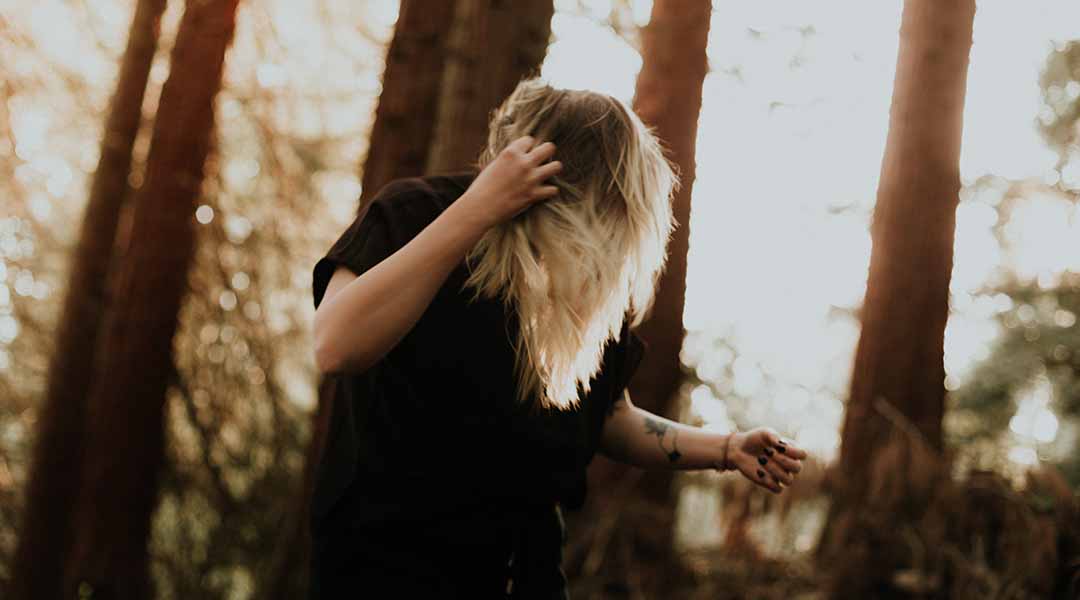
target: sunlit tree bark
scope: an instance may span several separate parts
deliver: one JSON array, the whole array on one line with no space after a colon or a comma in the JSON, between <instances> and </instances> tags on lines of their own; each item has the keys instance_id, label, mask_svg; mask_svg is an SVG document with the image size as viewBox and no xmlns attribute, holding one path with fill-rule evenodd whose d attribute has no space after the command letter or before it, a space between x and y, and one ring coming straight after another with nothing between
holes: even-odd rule
<instances>
[{"instance_id":1,"label":"sunlit tree bark","mask_svg":"<svg viewBox=\"0 0 1080 600\"><path fill-rule=\"evenodd\" d=\"M379 100L364 162L360 211L364 209L369 199L387 182L400 177L422 175L425 171L428 152L435 132L436 114L446 58L446 32L454 14L455 1L425 2L421 0L402 0L393 38L388 49Z\"/></svg>"},{"instance_id":2,"label":"sunlit tree bark","mask_svg":"<svg viewBox=\"0 0 1080 600\"><path fill-rule=\"evenodd\" d=\"M948 311L956 210L960 188L959 163L964 102L975 5L974 0L905 0L888 133L871 233L873 241L866 295L861 310L862 323L843 428L838 474L841 480L837 510L865 505L870 491L875 452L895 427L898 414L929 448L941 449L944 396L943 340ZM843 547L858 531L857 526L834 529L823 543L823 549Z\"/></svg>"},{"instance_id":3,"label":"sunlit tree bark","mask_svg":"<svg viewBox=\"0 0 1080 600\"><path fill-rule=\"evenodd\" d=\"M72 254L69 280L50 361L47 388L36 426L34 451L26 488L23 518L14 562L11 595L15 598L58 598L61 584L55 574L61 571L70 543L69 505L80 483L72 472L81 463L86 412L86 391L92 385L95 351L107 300L106 285L120 211L127 194L133 147L139 127L150 68L158 45L160 19L166 4L165 0L140 0L136 3L126 48L119 69L115 92L108 108L97 169L93 177L77 243Z\"/></svg>"},{"instance_id":4,"label":"sunlit tree bark","mask_svg":"<svg viewBox=\"0 0 1080 600\"><path fill-rule=\"evenodd\" d=\"M486 141L488 115L510 94L521 79L538 74L549 45L554 8L552 0L522 0L515 2L495 0L458 0L449 34L447 57L437 117L436 131L427 160L427 172L434 173L464 169L476 160Z\"/></svg>"},{"instance_id":5,"label":"sunlit tree bark","mask_svg":"<svg viewBox=\"0 0 1080 600\"><path fill-rule=\"evenodd\" d=\"M93 597L141 599L154 597L149 585L147 546L150 518L156 503L158 475L163 458L163 418L166 387L174 372L172 348L195 246L194 216L214 121L214 99L221 86L224 58L234 32L237 0L188 1L171 57L170 75L163 88L151 141L145 182L136 193L129 247L119 268L115 298L106 318L100 354L96 357L99 376L91 389L87 423L86 463L82 471L80 492L70 499L76 520L71 554L64 576L64 597L80 597L92 590Z\"/></svg>"},{"instance_id":6,"label":"sunlit tree bark","mask_svg":"<svg viewBox=\"0 0 1080 600\"><path fill-rule=\"evenodd\" d=\"M630 394L634 404L660 415L678 419L674 402L682 374L679 357L684 337L683 316L685 295L691 197L696 170L695 150L704 79L708 71L706 48L712 10L711 0L658 0L653 4L650 23L641 30L643 64L637 79L633 107L644 122L654 128L681 173L681 186L673 200L673 208L678 224L668 245L667 267L661 277L652 313L637 331L650 346L630 385ZM670 546L674 513L671 472L633 473L631 469L597 457L590 469L590 490L594 506L616 500L604 495L623 488L614 482L627 477L642 477L637 486L652 509L644 512L657 520L648 523L625 521L624 529L634 537L649 538L648 543L664 551Z\"/></svg>"}]
</instances>

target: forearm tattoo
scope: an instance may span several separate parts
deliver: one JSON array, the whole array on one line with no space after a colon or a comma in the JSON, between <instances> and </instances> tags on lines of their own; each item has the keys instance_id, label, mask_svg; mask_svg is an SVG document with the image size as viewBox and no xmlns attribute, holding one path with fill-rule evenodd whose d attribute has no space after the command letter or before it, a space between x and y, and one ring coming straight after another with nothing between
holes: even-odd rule
<instances>
[{"instance_id":1,"label":"forearm tattoo","mask_svg":"<svg viewBox=\"0 0 1080 600\"><path fill-rule=\"evenodd\" d=\"M666 424L646 416L644 419L645 430L647 434L655 435L661 449L666 455L670 463L676 463L682 455L678 450L677 445L678 430L670 427ZM671 447L669 450L664 443L665 434L670 430L671 432Z\"/></svg>"}]
</instances>

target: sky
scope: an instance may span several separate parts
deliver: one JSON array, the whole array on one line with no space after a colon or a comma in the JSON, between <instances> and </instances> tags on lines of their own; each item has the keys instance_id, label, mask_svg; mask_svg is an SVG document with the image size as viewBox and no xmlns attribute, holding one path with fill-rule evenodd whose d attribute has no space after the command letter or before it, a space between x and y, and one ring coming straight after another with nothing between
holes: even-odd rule
<instances>
[{"instance_id":1,"label":"sky","mask_svg":"<svg viewBox=\"0 0 1080 600\"><path fill-rule=\"evenodd\" d=\"M691 243L684 323L689 332L682 358L704 380L715 383L690 391L695 412L719 430L733 426L728 414L734 395L743 399L744 420L780 427L825 458L833 456L859 325L832 309L858 307L864 294L871 242L868 229L885 142L898 44L902 2L718 2L714 4L708 50L710 71L704 83L690 229ZM1080 5L1061 1L1038 4L983 0L977 4L967 86L960 168L965 185L986 173L1017 180L1051 174L1057 156L1047 148L1034 127L1041 105L1038 73L1053 43L1080 37ZM959 208L951 317L946 335L946 364L950 389L960 384L999 333L993 315L1008 305L971 296L1007 260L1019 261L1032 275L1061 268L1063 244L1077 233L1073 206L1052 197L1030 211L1027 226L1015 227L1023 257L1004 257L989 229L998 219L988 203L965 203ZM612 3L564 1L553 23L555 38L542 74L558 86L592 88L630 102L640 58L626 42L597 23ZM646 24L651 2L633 2L635 24ZM737 351L717 350L717 338Z\"/></svg>"}]
</instances>

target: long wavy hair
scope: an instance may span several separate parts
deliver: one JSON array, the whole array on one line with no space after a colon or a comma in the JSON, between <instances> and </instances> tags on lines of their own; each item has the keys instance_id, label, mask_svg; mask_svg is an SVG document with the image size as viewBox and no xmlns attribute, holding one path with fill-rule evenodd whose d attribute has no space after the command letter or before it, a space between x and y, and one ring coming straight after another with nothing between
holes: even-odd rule
<instances>
[{"instance_id":1,"label":"long wavy hair","mask_svg":"<svg viewBox=\"0 0 1080 600\"><path fill-rule=\"evenodd\" d=\"M563 162L563 170L548 181L559 188L558 196L538 202L511 219L489 229L465 257L470 273L464 287L473 289L473 297L501 298L516 317L519 334L514 342L518 400L526 406L565 409L574 407L601 366L604 347L609 339L618 340L624 318L638 326L651 310L657 283L666 263L666 248L675 223L670 199L680 184L677 166L666 158L661 142L633 111L616 98L593 91L554 88L539 77L522 80L500 106L490 114L487 145L472 166L479 172L512 141L525 135L556 144L554 159Z\"/></svg>"}]
</instances>

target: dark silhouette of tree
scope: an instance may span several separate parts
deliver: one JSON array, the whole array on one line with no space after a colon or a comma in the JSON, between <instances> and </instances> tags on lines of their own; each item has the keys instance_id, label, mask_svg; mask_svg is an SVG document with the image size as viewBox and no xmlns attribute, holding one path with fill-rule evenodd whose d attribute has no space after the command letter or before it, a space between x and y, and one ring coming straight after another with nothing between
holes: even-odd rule
<instances>
[{"instance_id":1,"label":"dark silhouette of tree","mask_svg":"<svg viewBox=\"0 0 1080 600\"><path fill-rule=\"evenodd\" d=\"M425 172L428 153L435 132L436 115L446 59L447 24L452 20L457 1L424 2L420 0L402 0L393 38L388 49L379 102L369 139L367 155L363 163L362 187L359 210L363 211L371 197L387 182L400 177L421 175Z\"/></svg>"},{"instance_id":2,"label":"dark silhouette of tree","mask_svg":"<svg viewBox=\"0 0 1080 600\"><path fill-rule=\"evenodd\" d=\"M456 1L427 3L416 0L402 0L392 39L387 51L381 90L362 170L362 188L357 210L358 216L366 211L369 201L380 188L393 179L423 174L436 123L436 111L444 72L447 24L452 18ZM293 597L288 581L295 573L306 569L310 558L311 542L308 514L315 481L315 469L325 445L331 419L336 376L322 376L317 387L318 405L312 417L311 435L305 458L299 493L294 500L295 509L286 538L293 542L278 546L278 553L272 561L262 594L265 599Z\"/></svg>"},{"instance_id":3,"label":"dark silhouette of tree","mask_svg":"<svg viewBox=\"0 0 1080 600\"><path fill-rule=\"evenodd\" d=\"M956 212L960 187L959 164L964 99L975 8L974 0L939 2L932 0L905 0L889 128L871 231L873 242L866 295L859 314L862 325L845 416L832 514L820 548L822 558L843 550L848 557L835 567L854 564L868 566L868 573L890 562L884 559L871 566L877 543L865 530L858 515L872 511L875 499L893 503L896 499L879 499L881 486L873 487L875 471L893 462L878 459L879 450L898 434L926 452L941 451L944 396L943 338L947 318ZM907 513L894 515L896 519L917 518L920 500L913 498ZM854 581L847 581L853 597L860 597Z\"/></svg>"},{"instance_id":4,"label":"dark silhouette of tree","mask_svg":"<svg viewBox=\"0 0 1080 600\"><path fill-rule=\"evenodd\" d=\"M677 168L682 182L673 199L673 209L678 224L668 245L667 265L659 281L655 303L649 317L637 330L650 346L629 387L633 404L665 417L678 418L674 404L683 375L679 357L685 333L682 318L684 311L691 197L696 170L695 151L703 83L708 70L706 50L712 12L711 0L678 1L657 0L653 5L649 24L640 30L643 63L636 82L633 108L646 124L654 128ZM673 473L658 471L646 473L597 456L590 468L590 511L610 511L611 503L624 502L625 491L637 487L639 505L621 520L617 532L608 533L634 548L635 559L669 554L673 540L675 498L672 492ZM648 590L655 584L642 575L643 584ZM595 517L587 516L576 521L596 522ZM631 580L615 570L613 578ZM586 572L597 568L598 564L583 566ZM637 566L629 563L621 568L633 571ZM666 562L657 569L661 572L668 567Z\"/></svg>"},{"instance_id":5,"label":"dark silhouette of tree","mask_svg":"<svg viewBox=\"0 0 1080 600\"><path fill-rule=\"evenodd\" d=\"M888 134L871 233L873 242L866 296L861 311L861 328L843 431L840 465L855 494L865 493L866 473L874 448L891 426L873 406L880 397L901 411L932 447L940 448L944 393L943 340L948 311L949 282L951 277L956 208L960 186L959 163L963 111L974 8L974 2L937 3L924 0L906 0Z\"/></svg>"},{"instance_id":6,"label":"dark silhouette of tree","mask_svg":"<svg viewBox=\"0 0 1080 600\"><path fill-rule=\"evenodd\" d=\"M521 79L538 74L549 45L554 8L552 0L521 0L513 3L496 0L458 0L448 38L448 49L437 116L437 123L427 162L427 172L434 173L463 169L476 159L486 141L489 114L510 94Z\"/></svg>"},{"instance_id":7,"label":"dark silhouette of tree","mask_svg":"<svg viewBox=\"0 0 1080 600\"><path fill-rule=\"evenodd\" d=\"M99 158L72 261L67 289L49 367L46 393L37 422L35 445L25 493L25 508L13 568L11 595L15 598L43 598L60 596L60 580L56 577L70 546L71 524L67 507L78 490L79 480L71 475L81 462L86 414L86 391L92 385L94 362L103 313L108 301L106 286L120 212L129 191L128 176L131 169L133 146L139 127L150 68L157 46L165 0L140 0L136 5L125 51L120 65L116 88L108 109Z\"/></svg>"},{"instance_id":8,"label":"dark silhouette of tree","mask_svg":"<svg viewBox=\"0 0 1080 600\"><path fill-rule=\"evenodd\" d=\"M194 217L214 122L214 100L221 85L225 53L233 37L238 0L221 0L214 2L188 2L172 53L170 74L163 89L152 136L145 182L137 192L128 249L118 269L115 299L107 313L95 379L88 406L86 456L79 493L70 499L75 520L72 550L63 577L64 595L141 599L152 597L148 576L147 538L158 492L158 477L163 458L165 390L175 371L172 352L180 305L188 287L188 273L196 245Z\"/></svg>"},{"instance_id":9,"label":"dark silhouette of tree","mask_svg":"<svg viewBox=\"0 0 1080 600\"><path fill-rule=\"evenodd\" d=\"M641 32L643 63L637 79L633 107L644 122L655 129L678 168L681 184L673 199L673 210L678 224L668 245L667 265L660 279L652 312L638 330L649 345L650 351L641 364L630 386L631 396L636 405L661 415L677 418L672 403L683 375L679 356L685 333L682 318L684 312L691 198L696 171L695 150L704 79L708 71L706 49L712 9L710 0L697 0L692 3L661 0L654 3L649 24ZM657 500L669 500L670 473L663 473L654 480L660 485L654 490Z\"/></svg>"}]
</instances>

